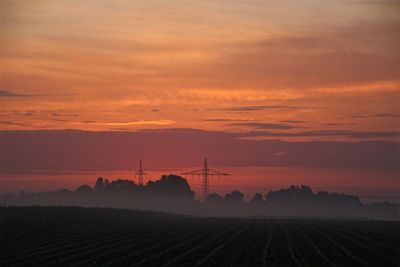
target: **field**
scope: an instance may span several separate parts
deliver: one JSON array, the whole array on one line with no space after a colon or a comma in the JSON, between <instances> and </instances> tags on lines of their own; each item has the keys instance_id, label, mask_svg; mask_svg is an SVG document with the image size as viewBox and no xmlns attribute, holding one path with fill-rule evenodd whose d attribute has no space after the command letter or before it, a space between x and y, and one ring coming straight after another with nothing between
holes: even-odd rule
<instances>
[{"instance_id":1,"label":"field","mask_svg":"<svg viewBox=\"0 0 400 267\"><path fill-rule=\"evenodd\" d=\"M351 220L282 219L216 218L203 218L148 212L111 209L33 207L29 208L0 208L1 252L0 266L400 266L400 249L399 222Z\"/></svg>"}]
</instances>

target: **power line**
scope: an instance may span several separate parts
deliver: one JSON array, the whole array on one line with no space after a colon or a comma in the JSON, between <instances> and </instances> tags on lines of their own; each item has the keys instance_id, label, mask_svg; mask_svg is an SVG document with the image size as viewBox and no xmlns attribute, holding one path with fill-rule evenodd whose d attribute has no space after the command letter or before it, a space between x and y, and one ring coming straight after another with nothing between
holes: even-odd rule
<instances>
[{"instance_id":1,"label":"power line","mask_svg":"<svg viewBox=\"0 0 400 267\"><path fill-rule=\"evenodd\" d=\"M196 176L194 175L202 176L203 180L202 186L203 200L206 201L209 194L210 183L209 178L215 176L230 176L231 174L219 172L208 168L208 165L207 158L205 158L203 168L199 170L196 170L188 172L182 173L182 175L187 175Z\"/></svg>"}]
</instances>

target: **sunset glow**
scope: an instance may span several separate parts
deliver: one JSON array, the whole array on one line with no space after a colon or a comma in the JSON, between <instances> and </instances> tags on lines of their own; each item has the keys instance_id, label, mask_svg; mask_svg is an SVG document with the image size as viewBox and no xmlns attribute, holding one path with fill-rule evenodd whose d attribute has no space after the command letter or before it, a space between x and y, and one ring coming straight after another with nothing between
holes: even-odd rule
<instances>
[{"instance_id":1,"label":"sunset glow","mask_svg":"<svg viewBox=\"0 0 400 267\"><path fill-rule=\"evenodd\" d=\"M217 119L279 123L283 121L303 121L302 127L295 125L287 131L340 129L362 131L397 131L400 113L397 105L399 94L399 34L397 30L400 25L397 13L399 6L393 2L373 2L354 1L350 4L335 0L328 4L311 1L264 2L260 1L150 1L97 1L95 5L72 1L2 1L2 21L1 128L9 130L48 129L114 130L118 127L131 130L162 126L220 130L253 130L245 126L232 128ZM266 107L258 109L240 109L247 106Z\"/></svg>"},{"instance_id":2,"label":"sunset glow","mask_svg":"<svg viewBox=\"0 0 400 267\"><path fill-rule=\"evenodd\" d=\"M135 169L140 158L155 170L169 166L182 169L202 162L203 157L209 156L210 161L221 167L264 167L268 166L349 169L353 175L355 169L379 169L385 189L389 189L399 172L400 88L400 29L399 3L394 1L270 1L247 0L229 1L188 0L154 1L124 0L102 1L38 1L6 0L0 2L1 25L0 128L2 132L2 157L0 173L10 192L28 188L15 182L11 187L12 176L24 171L26 176L34 170L93 171L101 165L104 171ZM245 188L262 184L259 179L265 177L265 188L274 183L261 171L248 180ZM335 183L332 174L328 186L315 182L318 188L345 188L355 193L355 185ZM37 139L31 136L40 131L60 134L61 143L52 142L52 137ZM105 132L137 134L131 143L121 144L122 136L110 137ZM302 174L291 182L305 183L310 170L301 169ZM85 139L84 133L104 133L105 139ZM377 187L379 178L369 178L368 195ZM325 143L327 148L310 150L314 142ZM341 160L352 153L360 157L358 161ZM105 155L104 164L96 165L97 154ZM354 174L355 184L362 184L363 178ZM72 156L67 160L62 156L54 158L55 152ZM81 130L82 136L72 134L69 130ZM30 178L44 186L36 174ZM281 177L295 174L282 170ZM191 151L187 151L189 140L194 143ZM331 142L341 142L340 146L333 146ZM224 156L231 152L241 156ZM314 156L309 156L306 151L313 151ZM73 187L70 180L64 185ZM400 197L392 192L390 197Z\"/></svg>"}]
</instances>

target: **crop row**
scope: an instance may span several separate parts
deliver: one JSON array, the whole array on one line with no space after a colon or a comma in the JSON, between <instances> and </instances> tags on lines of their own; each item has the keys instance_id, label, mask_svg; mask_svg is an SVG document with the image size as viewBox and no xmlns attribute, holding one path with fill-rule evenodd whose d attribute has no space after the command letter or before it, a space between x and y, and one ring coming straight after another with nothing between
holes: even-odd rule
<instances>
[{"instance_id":1,"label":"crop row","mask_svg":"<svg viewBox=\"0 0 400 267\"><path fill-rule=\"evenodd\" d=\"M178 266L394 266L398 266L399 244L398 222L285 219L199 218L195 217L165 216L161 215L144 217L139 213L136 218L134 213L114 218L106 217L108 212L104 211L105 220L99 220L102 211L96 211L96 217L89 214L81 219L72 212L65 222L50 215L33 217L20 215L16 217L1 219L1 266Z\"/></svg>"}]
</instances>

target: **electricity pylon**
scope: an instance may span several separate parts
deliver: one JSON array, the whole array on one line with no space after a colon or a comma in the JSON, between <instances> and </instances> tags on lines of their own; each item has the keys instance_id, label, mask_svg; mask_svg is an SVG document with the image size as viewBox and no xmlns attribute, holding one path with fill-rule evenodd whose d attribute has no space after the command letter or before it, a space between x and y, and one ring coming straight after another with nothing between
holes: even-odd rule
<instances>
[{"instance_id":1,"label":"electricity pylon","mask_svg":"<svg viewBox=\"0 0 400 267\"><path fill-rule=\"evenodd\" d=\"M139 181L139 185L141 185L142 187L143 183L143 178L146 174L147 175L144 171L142 165L142 161L140 160L139 168L137 172L135 172L135 176L138 175Z\"/></svg>"},{"instance_id":2,"label":"electricity pylon","mask_svg":"<svg viewBox=\"0 0 400 267\"><path fill-rule=\"evenodd\" d=\"M210 183L209 178L213 176L227 176L231 175L231 174L219 172L208 168L207 158L205 158L204 162L203 169L193 171L184 173L181 174L184 175L190 175L194 176L195 175L202 176L203 180L202 186L203 200L206 201L209 194Z\"/></svg>"}]
</instances>

